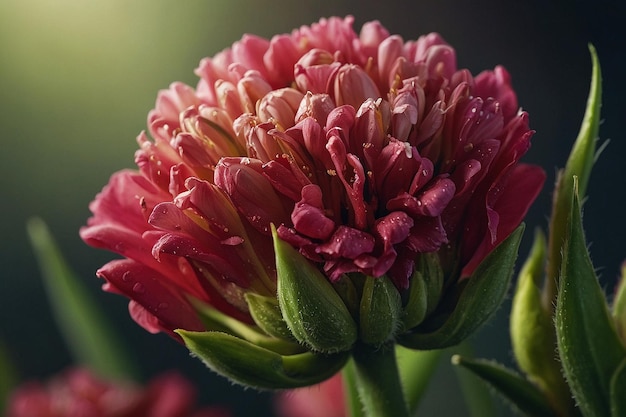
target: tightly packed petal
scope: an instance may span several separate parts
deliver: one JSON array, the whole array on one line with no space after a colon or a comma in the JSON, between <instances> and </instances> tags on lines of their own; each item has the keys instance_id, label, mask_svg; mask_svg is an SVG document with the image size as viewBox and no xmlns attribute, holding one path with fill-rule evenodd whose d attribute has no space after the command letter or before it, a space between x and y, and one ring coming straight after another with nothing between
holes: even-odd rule
<instances>
[{"instance_id":1,"label":"tightly packed petal","mask_svg":"<svg viewBox=\"0 0 626 417\"><path fill-rule=\"evenodd\" d=\"M442 251L445 272L457 271L453 281L470 276L483 259L518 226L545 181L541 168L517 163L531 145L527 114L520 110L506 70L500 66L474 77L468 70L457 68L455 52L438 34L428 34L410 42L390 33L377 22L366 23L359 34L352 29L353 17L324 19L268 40L248 35L214 57L203 59L196 71L200 79L195 88L177 82L161 93L148 117L148 134L139 134L136 161L139 171L117 173L90 207L94 214L80 234L87 243L119 253L127 259L106 265L98 274L108 281L106 288L130 297L133 317L149 331L202 328L191 301L197 299L243 322L252 322L243 296L249 292L271 297L276 295L276 271L270 225L276 226L278 236L315 264L333 284L349 273L389 278L400 292L406 291L421 253Z\"/></svg>"}]
</instances>

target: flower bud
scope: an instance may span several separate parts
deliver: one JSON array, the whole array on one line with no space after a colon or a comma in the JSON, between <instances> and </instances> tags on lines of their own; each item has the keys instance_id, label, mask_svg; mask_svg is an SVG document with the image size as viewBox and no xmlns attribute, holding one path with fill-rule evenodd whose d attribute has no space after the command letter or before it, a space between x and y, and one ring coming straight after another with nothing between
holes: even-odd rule
<instances>
[{"instance_id":1,"label":"flower bud","mask_svg":"<svg viewBox=\"0 0 626 417\"><path fill-rule=\"evenodd\" d=\"M618 334L620 336L622 343L626 347L626 261L622 265L621 272L622 276L617 286L612 307L612 312Z\"/></svg>"},{"instance_id":2,"label":"flower bud","mask_svg":"<svg viewBox=\"0 0 626 417\"><path fill-rule=\"evenodd\" d=\"M531 253L526 261L519 274L517 286L513 299L510 323L510 333L515 359L519 367L526 375L550 401L552 407L558 410L564 415L569 413L573 404L571 400L571 395L563 377L560 363L553 353L556 346L556 337L551 312L545 309L541 302L541 296L540 285L545 264L546 245L544 236L541 232L537 232Z\"/></svg>"},{"instance_id":3,"label":"flower bud","mask_svg":"<svg viewBox=\"0 0 626 417\"><path fill-rule=\"evenodd\" d=\"M296 113L304 96L301 92L292 88L283 88L283 89L272 91L263 97L257 104L257 114L261 121L265 122L269 121L274 123L279 130L283 131L293 126Z\"/></svg>"},{"instance_id":4,"label":"flower bud","mask_svg":"<svg viewBox=\"0 0 626 417\"><path fill-rule=\"evenodd\" d=\"M337 107L346 104L352 105L355 109L359 109L362 103L369 98L378 99L381 95L376 85L363 69L355 65L344 65L339 70L335 79L334 90L334 96Z\"/></svg>"},{"instance_id":5,"label":"flower bud","mask_svg":"<svg viewBox=\"0 0 626 417\"><path fill-rule=\"evenodd\" d=\"M357 338L357 327L345 304L324 275L292 247L278 238L276 229L272 228L277 271L277 287L279 304L284 319L292 334L298 341L314 351L323 352L339 352L349 350Z\"/></svg>"}]
</instances>

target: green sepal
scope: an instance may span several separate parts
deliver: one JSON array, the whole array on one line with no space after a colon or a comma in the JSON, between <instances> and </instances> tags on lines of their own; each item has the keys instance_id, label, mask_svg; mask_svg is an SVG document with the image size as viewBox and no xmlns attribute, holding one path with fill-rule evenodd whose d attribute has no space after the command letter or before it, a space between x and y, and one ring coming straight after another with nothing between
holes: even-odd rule
<instances>
[{"instance_id":1,"label":"green sepal","mask_svg":"<svg viewBox=\"0 0 626 417\"><path fill-rule=\"evenodd\" d=\"M574 406L569 389L563 377L560 364L554 353L556 346L556 335L550 311L545 309L542 303L540 286L542 281L545 264L546 252L546 244L544 234L537 229L531 252L521 270L519 274L516 290L513 299L510 320L510 333L514 356L519 367L527 376L549 398L551 403L563 415L567 415L572 412Z\"/></svg>"},{"instance_id":2,"label":"green sepal","mask_svg":"<svg viewBox=\"0 0 626 417\"><path fill-rule=\"evenodd\" d=\"M360 302L360 295L364 279L363 274L353 273L351 274L343 274L337 281L332 283L332 286L341 298L353 318L357 318L359 314ZM358 290L355 281L359 284Z\"/></svg>"},{"instance_id":3,"label":"green sepal","mask_svg":"<svg viewBox=\"0 0 626 417\"><path fill-rule=\"evenodd\" d=\"M388 277L384 276L377 278L368 276L365 280L360 306L360 338L362 342L369 345L378 346L392 339L400 327L400 319L402 310L400 294L397 289Z\"/></svg>"},{"instance_id":4,"label":"green sepal","mask_svg":"<svg viewBox=\"0 0 626 417\"><path fill-rule=\"evenodd\" d=\"M349 350L357 339L357 326L346 306L341 298L327 279L313 264L292 247L278 238L276 229L272 226L277 273L277 289L279 304L283 317L290 331L298 341L312 350L320 352L331 353Z\"/></svg>"},{"instance_id":5,"label":"green sepal","mask_svg":"<svg viewBox=\"0 0 626 417\"><path fill-rule=\"evenodd\" d=\"M572 393L585 417L604 416L610 415L610 385L611 377L626 355L625 349L620 343L601 288L599 284L586 247L575 180L568 231L563 247L563 259L556 306L556 326L558 350L564 373Z\"/></svg>"},{"instance_id":6,"label":"green sepal","mask_svg":"<svg viewBox=\"0 0 626 417\"><path fill-rule=\"evenodd\" d=\"M284 320L281 313L277 298L273 297L264 296L254 293L249 292L244 295L246 301L251 315L256 324L266 333L271 336L282 339L291 340L295 341Z\"/></svg>"},{"instance_id":7,"label":"green sepal","mask_svg":"<svg viewBox=\"0 0 626 417\"><path fill-rule=\"evenodd\" d=\"M422 253L418 262L417 268L421 273L426 285L426 291L427 303L426 316L432 313L438 306L442 295L444 279L444 275L439 256L435 253Z\"/></svg>"},{"instance_id":8,"label":"green sepal","mask_svg":"<svg viewBox=\"0 0 626 417\"><path fill-rule=\"evenodd\" d=\"M622 264L621 273L621 277L616 290L612 307L612 315L617 328L617 332L621 339L623 345L626 346L626 262Z\"/></svg>"},{"instance_id":9,"label":"green sepal","mask_svg":"<svg viewBox=\"0 0 626 417\"><path fill-rule=\"evenodd\" d=\"M468 337L489 318L497 310L504 298L508 289L524 227L523 223L495 248L479 265L469 278L463 280L458 288L460 293L451 313L443 318L437 317L433 319L439 326L432 331L428 319L411 333L406 333L398 338L399 343L407 347L417 349L437 349L456 345Z\"/></svg>"},{"instance_id":10,"label":"green sepal","mask_svg":"<svg viewBox=\"0 0 626 417\"><path fill-rule=\"evenodd\" d=\"M317 384L330 377L340 370L350 356L346 353L327 355L308 352L292 355L281 355L231 335L220 332L193 332L179 329L174 332L180 335L190 352L201 359L207 367L236 383L259 389L289 389Z\"/></svg>"},{"instance_id":11,"label":"green sepal","mask_svg":"<svg viewBox=\"0 0 626 417\"><path fill-rule=\"evenodd\" d=\"M451 360L454 365L461 366L469 371L494 388L496 392L509 402L520 411L530 416L537 417L556 417L557 415L552 409L548 400L538 388L533 384L514 371L492 361L477 359L469 359L458 355L454 355Z\"/></svg>"},{"instance_id":12,"label":"green sepal","mask_svg":"<svg viewBox=\"0 0 626 417\"><path fill-rule=\"evenodd\" d=\"M190 298L191 303L194 307L207 331L226 333L247 341L253 344L279 354L287 355L300 353L306 350L300 345L294 341L275 337L265 334L257 328L249 325L238 320L219 311L211 306L196 299Z\"/></svg>"},{"instance_id":13,"label":"green sepal","mask_svg":"<svg viewBox=\"0 0 626 417\"><path fill-rule=\"evenodd\" d=\"M622 417L626 415L626 358L624 358L619 366L615 371L611 379L610 385L611 407L611 417Z\"/></svg>"},{"instance_id":14,"label":"green sepal","mask_svg":"<svg viewBox=\"0 0 626 417\"><path fill-rule=\"evenodd\" d=\"M428 305L428 301L427 284L422 273L416 269L412 275L409 284L409 291L408 300L403 310L402 323L404 329L409 330L422 323L426 316Z\"/></svg>"},{"instance_id":15,"label":"green sepal","mask_svg":"<svg viewBox=\"0 0 626 417\"><path fill-rule=\"evenodd\" d=\"M592 61L592 73L589 92L584 117L577 137L568 158L565 168L558 173L554 192L548 246L548 259L543 303L545 308L552 310L556 296L556 281L559 275L561 267L562 244L566 234L568 218L572 199L573 181L574 175L579 179L578 194L579 199L584 198L593 163L597 157L596 150L596 143L599 135L602 83L600 64L594 47L589 43L589 49Z\"/></svg>"}]
</instances>

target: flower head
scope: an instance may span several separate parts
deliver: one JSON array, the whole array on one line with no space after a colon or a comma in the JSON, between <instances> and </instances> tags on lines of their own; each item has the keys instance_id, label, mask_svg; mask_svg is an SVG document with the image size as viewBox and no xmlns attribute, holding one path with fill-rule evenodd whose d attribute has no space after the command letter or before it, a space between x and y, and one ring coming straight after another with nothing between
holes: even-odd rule
<instances>
[{"instance_id":1,"label":"flower head","mask_svg":"<svg viewBox=\"0 0 626 417\"><path fill-rule=\"evenodd\" d=\"M45 383L31 381L19 387L10 395L6 417L69 417L73 416L98 417L229 417L231 413L219 408L209 408L194 410L195 392L193 386L180 375L173 373L161 375L150 382L144 389L129 382L114 382L101 379L85 369L76 368L68 370Z\"/></svg>"},{"instance_id":2,"label":"flower head","mask_svg":"<svg viewBox=\"0 0 626 417\"><path fill-rule=\"evenodd\" d=\"M409 42L389 33L377 22L366 23L358 34L352 29L353 17L324 19L269 40L248 35L214 57L203 59L195 72L201 79L195 88L177 82L159 93L155 108L148 116L148 133L139 134L136 162L140 170L118 172L90 206L94 215L80 233L87 243L117 252L127 259L110 262L97 272L107 281L105 288L131 298L130 310L135 320L149 331L204 330L190 299L198 300L244 322L252 322L244 296L248 293L276 297L276 267L272 243L271 224L276 226L278 236L320 269L331 284L354 272L375 278L387 276L399 292L406 293L421 253L439 253L446 277L454 282L471 275L483 259L518 226L541 187L545 176L540 168L518 163L531 144L527 113L520 110L506 70L500 66L474 76L467 70L457 68L454 50L436 33Z\"/></svg>"}]
</instances>

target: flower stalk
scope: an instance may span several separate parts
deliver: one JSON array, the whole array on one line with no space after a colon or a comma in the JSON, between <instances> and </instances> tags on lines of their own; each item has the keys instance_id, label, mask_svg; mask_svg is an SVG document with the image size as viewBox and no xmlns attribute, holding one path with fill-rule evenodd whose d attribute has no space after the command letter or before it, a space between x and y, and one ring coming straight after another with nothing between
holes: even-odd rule
<instances>
[{"instance_id":1,"label":"flower stalk","mask_svg":"<svg viewBox=\"0 0 626 417\"><path fill-rule=\"evenodd\" d=\"M359 345L354 348L353 355L356 376L355 383L366 417L408 417L409 413L404 397L396 360L395 351L392 344L386 344L377 349L367 345Z\"/></svg>"}]
</instances>

